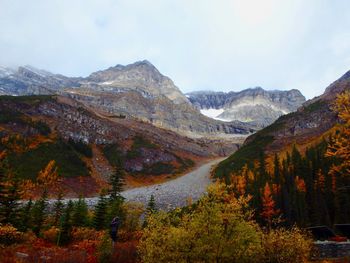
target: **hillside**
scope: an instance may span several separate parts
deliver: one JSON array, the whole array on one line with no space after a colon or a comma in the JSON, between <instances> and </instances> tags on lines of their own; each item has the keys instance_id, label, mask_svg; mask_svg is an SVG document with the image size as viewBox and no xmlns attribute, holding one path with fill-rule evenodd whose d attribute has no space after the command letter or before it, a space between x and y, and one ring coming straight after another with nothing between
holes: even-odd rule
<instances>
[{"instance_id":1,"label":"hillside","mask_svg":"<svg viewBox=\"0 0 350 263\"><path fill-rule=\"evenodd\" d=\"M202 140L195 140L183 137L173 132L157 128L149 124L131 120L118 116L105 116L93 112L76 101L61 96L26 96L20 97L0 96L0 150L6 150L9 155L10 165L14 167L22 179L35 179L39 171L44 168L50 160L55 160L58 167L58 172L64 179L63 183L67 191L73 193L79 193L82 189L86 195L93 195L105 184L114 166L122 166L128 174L129 181L144 183L154 180L164 180L167 176L182 173L199 161L217 156L225 151L221 144L213 142L208 145ZM236 144L226 147L227 152L234 151Z\"/></svg>"},{"instance_id":2,"label":"hillside","mask_svg":"<svg viewBox=\"0 0 350 263\"><path fill-rule=\"evenodd\" d=\"M324 94L307 102L296 112L280 117L275 123L247 138L243 146L228 158L219 164L214 171L214 176L223 179L230 184L234 192L239 195L249 195L252 199L250 204L255 210L255 217L258 222L270 226L275 224L274 220L278 219L284 225L291 226L295 224L303 227L310 226L342 224L348 223L350 219L349 162L348 138L350 121L349 115L350 87L349 72L328 87Z\"/></svg>"},{"instance_id":3,"label":"hillside","mask_svg":"<svg viewBox=\"0 0 350 263\"><path fill-rule=\"evenodd\" d=\"M241 148L218 166L215 172L216 176L221 177L228 173L241 169L244 164L253 162L258 159L261 151L264 151L266 155L272 155L283 151L289 148L294 144L299 145L315 142L334 127L338 121L337 114L331 109L337 94L350 89L350 74L348 72L329 86L326 90L324 94L306 102L296 111L280 117L274 123L267 127L248 137Z\"/></svg>"}]
</instances>

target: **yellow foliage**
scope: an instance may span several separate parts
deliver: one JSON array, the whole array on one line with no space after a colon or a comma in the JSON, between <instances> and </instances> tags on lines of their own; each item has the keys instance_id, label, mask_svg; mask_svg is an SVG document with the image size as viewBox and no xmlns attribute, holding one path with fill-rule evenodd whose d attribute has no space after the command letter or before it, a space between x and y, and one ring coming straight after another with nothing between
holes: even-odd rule
<instances>
[{"instance_id":1,"label":"yellow foliage","mask_svg":"<svg viewBox=\"0 0 350 263\"><path fill-rule=\"evenodd\" d=\"M51 160L44 169L40 171L37 177L37 182L38 186L42 188L47 190L48 188L55 187L58 185L59 180L59 176L57 170L56 164L54 160Z\"/></svg>"},{"instance_id":2,"label":"yellow foliage","mask_svg":"<svg viewBox=\"0 0 350 263\"><path fill-rule=\"evenodd\" d=\"M0 244L7 245L8 245L19 242L22 240L23 234L16 229L16 228L11 225L1 225L0 223Z\"/></svg>"},{"instance_id":3,"label":"yellow foliage","mask_svg":"<svg viewBox=\"0 0 350 263\"><path fill-rule=\"evenodd\" d=\"M35 195L34 194L34 193L36 186L31 180L22 180L19 188L22 193L22 196L20 196L24 199L33 199Z\"/></svg>"},{"instance_id":4,"label":"yellow foliage","mask_svg":"<svg viewBox=\"0 0 350 263\"><path fill-rule=\"evenodd\" d=\"M312 240L304 233L298 228L295 227L290 230L280 229L270 230L269 232L264 234L262 243L263 247L264 254L264 258L261 262L291 263L298 262L309 262L310 253L313 245Z\"/></svg>"},{"instance_id":5,"label":"yellow foliage","mask_svg":"<svg viewBox=\"0 0 350 263\"><path fill-rule=\"evenodd\" d=\"M208 188L208 194L200 200L195 209L191 212L177 219L171 214L167 214L163 212L156 213L150 216L147 227L144 231L140 243L140 250L142 262L250 262L259 262L259 258L261 253L261 232L256 224L250 220L251 212L244 212L248 202L246 198L237 199L230 192L228 187L222 184L215 184Z\"/></svg>"},{"instance_id":6,"label":"yellow foliage","mask_svg":"<svg viewBox=\"0 0 350 263\"><path fill-rule=\"evenodd\" d=\"M128 232L132 232L140 230L141 226L141 224L140 219L145 210L143 204L139 203L128 202L124 204L123 205L123 209L125 212L126 217L125 217L123 225L124 225L124 230Z\"/></svg>"},{"instance_id":7,"label":"yellow foliage","mask_svg":"<svg viewBox=\"0 0 350 263\"><path fill-rule=\"evenodd\" d=\"M59 233L59 228L58 228L54 226L49 229L44 231L43 230L42 236L43 234L43 238L47 241L48 241L52 243L56 243L57 241L57 240Z\"/></svg>"},{"instance_id":8,"label":"yellow foliage","mask_svg":"<svg viewBox=\"0 0 350 263\"><path fill-rule=\"evenodd\" d=\"M337 112L341 122L340 126L338 130L335 134L335 139L330 142L327 151L326 156L335 157L339 158L342 162L337 166L333 166L330 172L332 174L339 173L345 175L350 175L350 145L349 141L350 135L350 91L347 91L339 95L338 95L333 109Z\"/></svg>"}]
</instances>

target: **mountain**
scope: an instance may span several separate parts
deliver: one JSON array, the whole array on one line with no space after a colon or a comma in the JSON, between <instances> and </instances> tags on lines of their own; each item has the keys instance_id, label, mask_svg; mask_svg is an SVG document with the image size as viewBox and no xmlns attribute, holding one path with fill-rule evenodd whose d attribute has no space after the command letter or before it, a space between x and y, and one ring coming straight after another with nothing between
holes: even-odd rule
<instances>
[{"instance_id":1,"label":"mountain","mask_svg":"<svg viewBox=\"0 0 350 263\"><path fill-rule=\"evenodd\" d=\"M22 95L45 94L52 94L56 93L60 89L66 87L75 87L80 85L78 79L66 77L62 75L52 73L29 66L23 66L16 69L12 69L8 68L0 67L0 95L13 95L17 96Z\"/></svg>"},{"instance_id":2,"label":"mountain","mask_svg":"<svg viewBox=\"0 0 350 263\"><path fill-rule=\"evenodd\" d=\"M135 91L139 92L144 96L150 98L154 98L162 96L166 97L176 104L185 104L190 102L188 100L175 85L171 79L162 75L148 60L144 60L126 66L120 65L115 66L102 71L100 71L93 73L82 82L82 88L94 88L97 86L103 89L106 87L113 88L114 92L120 92Z\"/></svg>"},{"instance_id":3,"label":"mountain","mask_svg":"<svg viewBox=\"0 0 350 263\"><path fill-rule=\"evenodd\" d=\"M63 180L64 189L69 193L77 195L82 191L87 195L93 195L106 184L108 177L113 170L113 166L121 166L128 173L127 180L129 186L133 183L142 184L163 179L183 172L198 162L232 152L237 149L237 144L224 145L219 141L209 141L202 139L190 139L168 130L158 128L148 123L127 119L120 116L103 116L91 111L79 102L63 96L44 95L39 96L0 96L0 152L5 150L9 157L10 165L15 168L22 179L34 179L40 170L44 168L50 160L55 160Z\"/></svg>"},{"instance_id":4,"label":"mountain","mask_svg":"<svg viewBox=\"0 0 350 263\"><path fill-rule=\"evenodd\" d=\"M249 123L254 123L260 126L264 127L270 124L282 115L295 111L305 102L305 97L297 90L281 91L277 90L271 91L267 91L259 87L251 89L247 89L239 92L224 92L202 91L187 93L186 95L191 103L205 115L212 118L224 121L239 121Z\"/></svg>"},{"instance_id":5,"label":"mountain","mask_svg":"<svg viewBox=\"0 0 350 263\"><path fill-rule=\"evenodd\" d=\"M272 156L276 153L279 154L291 149L293 145L303 150L309 145L317 144L325 136L330 133L339 121L337 114L331 109L338 94L350 89L350 71L327 87L324 93L320 96L306 102L295 112L282 116L269 126L248 137L241 148L220 164L215 171L216 176L223 177L233 172L239 170L246 164L250 164L259 159L259 155L263 152L268 156Z\"/></svg>"},{"instance_id":6,"label":"mountain","mask_svg":"<svg viewBox=\"0 0 350 263\"><path fill-rule=\"evenodd\" d=\"M238 121L226 123L203 116L188 100L174 84L171 79L163 75L149 62L144 60L126 66L118 65L101 71L95 72L85 78L70 78L29 67L20 67L16 70L2 69L0 75L0 94L15 95L46 94L58 94L75 99L96 112L113 115L122 115L128 118L140 120L151 123L156 126L172 130L191 137L206 136L223 136L235 134L242 135L247 135L256 129L255 125L246 124Z\"/></svg>"}]
</instances>

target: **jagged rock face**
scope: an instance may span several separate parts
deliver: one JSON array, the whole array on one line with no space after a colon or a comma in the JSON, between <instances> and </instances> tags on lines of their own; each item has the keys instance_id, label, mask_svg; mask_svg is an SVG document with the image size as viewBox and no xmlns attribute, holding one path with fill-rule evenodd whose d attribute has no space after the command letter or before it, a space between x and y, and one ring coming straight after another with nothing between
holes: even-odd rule
<instances>
[{"instance_id":1,"label":"jagged rock face","mask_svg":"<svg viewBox=\"0 0 350 263\"><path fill-rule=\"evenodd\" d=\"M56 90L63 88L68 86L75 87L80 85L76 78L70 78L57 74L53 74L49 72L43 70L39 70L33 67L29 66L25 66L23 67L19 67L16 70L7 68L0 67L0 95L27 95L50 94L54 94Z\"/></svg>"},{"instance_id":2,"label":"jagged rock face","mask_svg":"<svg viewBox=\"0 0 350 263\"><path fill-rule=\"evenodd\" d=\"M103 92L81 91L67 94L72 98L95 110L102 111L111 115L123 115L129 118L133 118L148 122L158 127L169 129L188 136L204 136L210 134L247 134L253 130L249 126L239 122L232 123L226 123L213 120L201 114L189 104L183 104L179 105L174 103L165 97L153 98L146 98L137 92L127 92L116 94Z\"/></svg>"},{"instance_id":3,"label":"jagged rock face","mask_svg":"<svg viewBox=\"0 0 350 263\"><path fill-rule=\"evenodd\" d=\"M237 122L226 123L203 116L187 99L168 77L164 76L148 61L141 61L125 66L120 65L96 72L85 78L70 78L29 67L21 67L16 70L0 69L0 94L19 95L42 94L58 94L70 97L97 111L115 115L124 115L128 118L134 118L148 122L160 127L168 129L190 136L205 136L214 134L220 136L228 134L248 134L255 130L255 126Z\"/></svg>"},{"instance_id":4,"label":"jagged rock face","mask_svg":"<svg viewBox=\"0 0 350 263\"><path fill-rule=\"evenodd\" d=\"M305 98L298 90L282 91L266 91L259 87L257 88L244 90L240 92L231 92L227 93L221 92L196 92L188 93L187 96L194 106L201 110L202 113L213 118L225 121L237 121L255 123L260 126L266 126L270 124L282 115L295 111L305 102Z\"/></svg>"}]
</instances>

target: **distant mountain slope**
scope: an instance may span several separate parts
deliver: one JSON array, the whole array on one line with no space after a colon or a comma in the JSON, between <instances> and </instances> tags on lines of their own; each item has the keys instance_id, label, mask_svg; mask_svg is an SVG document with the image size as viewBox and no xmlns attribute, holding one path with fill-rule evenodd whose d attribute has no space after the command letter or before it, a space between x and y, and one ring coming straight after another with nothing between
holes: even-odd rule
<instances>
[{"instance_id":1,"label":"distant mountain slope","mask_svg":"<svg viewBox=\"0 0 350 263\"><path fill-rule=\"evenodd\" d=\"M62 75L57 74L53 74L44 70L40 70L30 66L25 66L19 67L16 70L8 68L0 67L0 95L17 95L15 96L26 95L53 94L58 90L65 87L75 87L80 85L78 79L66 77Z\"/></svg>"},{"instance_id":2,"label":"distant mountain slope","mask_svg":"<svg viewBox=\"0 0 350 263\"><path fill-rule=\"evenodd\" d=\"M222 177L240 169L246 164L250 164L259 158L259 154L263 151L268 155L282 152L287 148L294 144L299 145L304 145L313 141L318 140L327 132L335 126L338 121L337 114L332 111L331 108L337 95L346 90L350 90L350 71L330 85L326 90L324 94L306 102L298 111L285 115L281 117L271 125L248 137L242 147L219 165L215 171L216 176Z\"/></svg>"},{"instance_id":3,"label":"distant mountain slope","mask_svg":"<svg viewBox=\"0 0 350 263\"><path fill-rule=\"evenodd\" d=\"M54 94L58 94L72 98L95 110L115 115L123 115L129 118L141 120L162 128L166 128L191 137L206 136L223 136L232 134L247 135L256 129L255 125L246 124L238 121L227 123L211 119L200 114L198 110L192 106L186 97L174 84L171 79L163 75L149 62L145 60L124 66L120 65L96 72L85 78L70 78L60 75L51 73L28 66L13 70L5 68L0 68L0 94L11 95Z\"/></svg>"},{"instance_id":4,"label":"distant mountain slope","mask_svg":"<svg viewBox=\"0 0 350 263\"><path fill-rule=\"evenodd\" d=\"M120 116L105 116L96 114L81 104L67 97L55 96L0 96L0 152L6 149L12 165L22 178L29 178L34 179L39 171L51 160L55 160L59 168L59 172L64 178L65 189L79 194L80 180L86 184L87 189L83 192L88 195L94 194L106 181L114 165L122 166L128 173L132 181L144 180L149 181L159 176L167 176L180 173L192 166L195 162L224 154L235 150L237 145L233 144L226 146L219 143L196 140L181 136L174 132L158 128L150 124L127 119Z\"/></svg>"},{"instance_id":5,"label":"distant mountain slope","mask_svg":"<svg viewBox=\"0 0 350 263\"><path fill-rule=\"evenodd\" d=\"M248 89L238 92L230 92L226 93L222 92L202 91L187 93L186 95L193 105L199 109L204 115L220 120L227 121L239 121L243 122L254 123L260 126L266 126L270 124L282 115L295 111L305 102L305 98L298 90L282 91L267 91L259 87L252 89Z\"/></svg>"}]
</instances>

